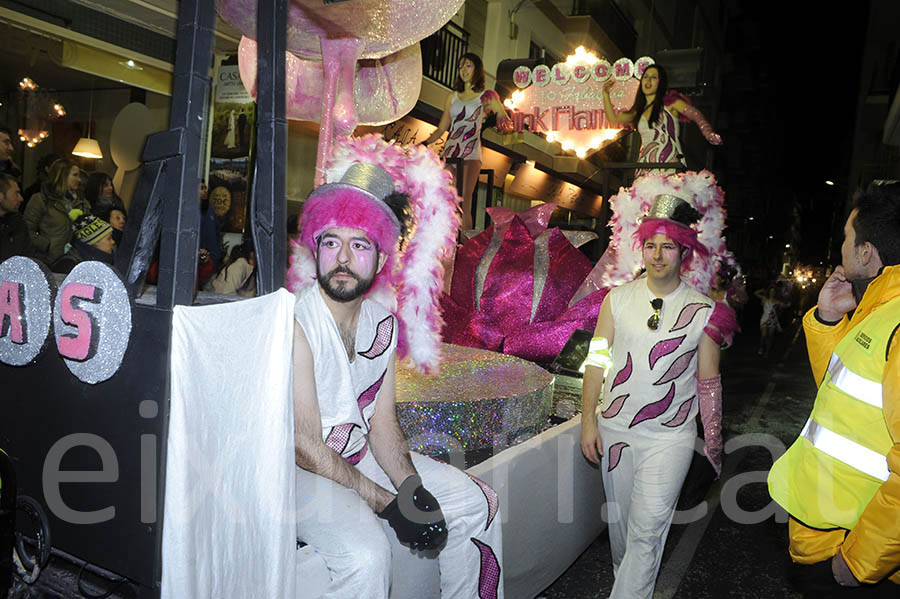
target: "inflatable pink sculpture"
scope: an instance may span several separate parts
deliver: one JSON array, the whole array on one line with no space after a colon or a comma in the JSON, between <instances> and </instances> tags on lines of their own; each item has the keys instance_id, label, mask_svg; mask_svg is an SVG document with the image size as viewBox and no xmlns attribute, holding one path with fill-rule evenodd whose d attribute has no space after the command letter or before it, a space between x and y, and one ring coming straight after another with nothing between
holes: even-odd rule
<instances>
[{"instance_id":1,"label":"inflatable pink sculpture","mask_svg":"<svg viewBox=\"0 0 900 599\"><path fill-rule=\"evenodd\" d=\"M286 74L287 114L289 119L318 121L320 126L315 185L324 183L324 169L333 137L350 135L358 124L378 125L394 121L410 111L418 98L421 84L421 54L417 42L438 30L457 12L464 0L355 0L326 4L319 0L291 0L288 17ZM249 38L256 36L256 0L218 0L220 16L244 35L239 47L239 64L243 85L256 97L256 42Z\"/></svg>"}]
</instances>

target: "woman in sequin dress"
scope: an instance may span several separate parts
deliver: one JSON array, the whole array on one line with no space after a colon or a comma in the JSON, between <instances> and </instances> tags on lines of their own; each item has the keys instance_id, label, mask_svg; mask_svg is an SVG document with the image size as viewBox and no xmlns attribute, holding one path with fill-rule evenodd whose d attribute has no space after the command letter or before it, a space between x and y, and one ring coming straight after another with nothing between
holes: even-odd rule
<instances>
[{"instance_id":1,"label":"woman in sequin dress","mask_svg":"<svg viewBox=\"0 0 900 599\"><path fill-rule=\"evenodd\" d=\"M454 175L462 177L462 230L472 229L472 198L481 168L481 129L485 112L494 112L498 119L498 128L503 132L512 130L512 123L503 107L498 94L493 90L484 90L485 78L482 60L476 54L466 53L461 57L458 67L458 77L454 88L455 92L447 97L438 127L423 143L430 146L446 132L450 132L440 156L445 159ZM455 160L462 160L462 174L455 173Z\"/></svg>"},{"instance_id":2,"label":"woman in sequin dress","mask_svg":"<svg viewBox=\"0 0 900 599\"><path fill-rule=\"evenodd\" d=\"M713 145L721 145L722 140L699 110L688 103L685 98L676 92L669 92L666 70L657 64L646 67L641 79L640 91L637 95L633 106L629 111L615 113L609 95L610 89L616 81L611 77L603 86L603 97L604 107L608 120L615 123L628 123L641 134L641 148L639 153L638 162L651 163L673 163L673 169L654 169L656 173L671 174L678 168L685 166L683 154L679 139L679 121L694 121L708 142ZM650 169L640 169L635 174L635 178L651 172Z\"/></svg>"}]
</instances>

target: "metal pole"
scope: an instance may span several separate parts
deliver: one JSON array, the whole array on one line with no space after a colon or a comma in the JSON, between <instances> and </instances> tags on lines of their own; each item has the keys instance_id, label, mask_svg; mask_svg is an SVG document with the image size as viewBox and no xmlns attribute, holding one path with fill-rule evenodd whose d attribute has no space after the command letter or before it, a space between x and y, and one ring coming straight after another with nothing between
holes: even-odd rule
<instances>
[{"instance_id":1,"label":"metal pole","mask_svg":"<svg viewBox=\"0 0 900 599\"><path fill-rule=\"evenodd\" d=\"M179 153L166 161L165 193L162 211L162 227L157 307L169 309L175 305L190 305L193 300L196 277L200 222L199 198L201 137L206 133L204 125L210 89L210 72L216 11L215 0L181 0L176 43L177 48L170 117L170 130L181 130Z\"/></svg>"},{"instance_id":2,"label":"metal pole","mask_svg":"<svg viewBox=\"0 0 900 599\"><path fill-rule=\"evenodd\" d=\"M287 124L285 113L285 83L287 0L258 0L257 8L258 74L256 167L251 200L251 226L257 262L257 286L260 295L272 292L284 286L287 262L285 175Z\"/></svg>"}]
</instances>

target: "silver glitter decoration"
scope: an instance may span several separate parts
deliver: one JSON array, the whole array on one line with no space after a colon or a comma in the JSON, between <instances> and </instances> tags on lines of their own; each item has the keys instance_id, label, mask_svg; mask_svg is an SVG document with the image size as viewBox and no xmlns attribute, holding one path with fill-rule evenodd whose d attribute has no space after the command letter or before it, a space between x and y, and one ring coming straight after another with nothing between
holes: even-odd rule
<instances>
[{"instance_id":1,"label":"silver glitter decoration","mask_svg":"<svg viewBox=\"0 0 900 599\"><path fill-rule=\"evenodd\" d=\"M688 200L680 197L669 194L660 194L655 196L650 210L644 218L671 219L672 215L677 207L684 204L693 205Z\"/></svg>"},{"instance_id":2,"label":"silver glitter decoration","mask_svg":"<svg viewBox=\"0 0 900 599\"><path fill-rule=\"evenodd\" d=\"M24 296L23 324L25 335L25 343L21 344L12 342L10 331L0 339L0 362L10 365L21 366L32 363L42 351L49 337L52 311L52 302L56 287L47 268L35 261L21 256L14 256L0 264L0 282L7 281L21 284Z\"/></svg>"},{"instance_id":3,"label":"silver glitter decoration","mask_svg":"<svg viewBox=\"0 0 900 599\"><path fill-rule=\"evenodd\" d=\"M438 375L428 376L400 367L396 376L396 407L398 420L406 435L410 449L429 455L446 451L451 454L492 448L498 452L541 432L551 410L555 378L541 367L516 357L474 348L442 344L443 358Z\"/></svg>"},{"instance_id":4,"label":"silver glitter decoration","mask_svg":"<svg viewBox=\"0 0 900 599\"><path fill-rule=\"evenodd\" d=\"M542 296L549 270L549 250L548 245L550 232L544 231L535 239L534 246L533 269L534 276L533 281L533 292L531 313L529 322L533 322L537 310Z\"/></svg>"},{"instance_id":5,"label":"silver glitter decoration","mask_svg":"<svg viewBox=\"0 0 900 599\"><path fill-rule=\"evenodd\" d=\"M106 380L113 376L120 366L129 342L132 323L130 299L120 276L109 266L99 262L90 261L77 264L60 286L54 306L54 327L57 345L62 335L78 335L77 327L64 323L61 314L61 298L68 283L75 282L95 286L99 292L99 302L73 299L71 307L89 313L92 324L92 343L97 347L93 355L82 361L64 358L67 367L77 378L86 383L95 384Z\"/></svg>"},{"instance_id":6,"label":"silver glitter decoration","mask_svg":"<svg viewBox=\"0 0 900 599\"><path fill-rule=\"evenodd\" d=\"M563 234L572 245L577 248L589 242L599 238L599 237L595 232L590 231L561 230Z\"/></svg>"},{"instance_id":7,"label":"silver glitter decoration","mask_svg":"<svg viewBox=\"0 0 900 599\"><path fill-rule=\"evenodd\" d=\"M492 237L479 262L476 268L474 285L475 305L477 310L481 310L481 298L488 270L494 257L499 251L503 241L503 236L499 233L497 228L495 227Z\"/></svg>"}]
</instances>

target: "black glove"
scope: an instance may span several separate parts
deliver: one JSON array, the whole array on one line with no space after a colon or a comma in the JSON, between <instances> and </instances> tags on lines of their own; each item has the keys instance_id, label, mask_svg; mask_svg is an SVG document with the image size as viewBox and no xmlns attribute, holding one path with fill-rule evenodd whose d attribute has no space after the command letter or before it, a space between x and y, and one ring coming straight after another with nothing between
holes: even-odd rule
<instances>
[{"instance_id":1,"label":"black glove","mask_svg":"<svg viewBox=\"0 0 900 599\"><path fill-rule=\"evenodd\" d=\"M396 534L399 541L415 550L437 549L443 545L447 538L448 530L439 504L432 494L425 490L418 475L411 475L401 484L397 496L377 515L387 521Z\"/></svg>"}]
</instances>

